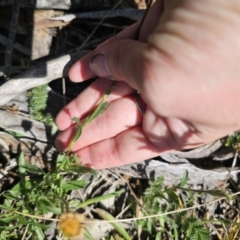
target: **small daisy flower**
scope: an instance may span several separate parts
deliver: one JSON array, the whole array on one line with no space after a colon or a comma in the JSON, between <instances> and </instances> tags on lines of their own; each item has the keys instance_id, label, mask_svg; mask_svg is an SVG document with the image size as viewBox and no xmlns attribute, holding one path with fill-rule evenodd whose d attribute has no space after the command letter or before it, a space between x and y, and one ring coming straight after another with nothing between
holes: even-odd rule
<instances>
[{"instance_id":1,"label":"small daisy flower","mask_svg":"<svg viewBox=\"0 0 240 240\"><path fill-rule=\"evenodd\" d=\"M64 236L72 240L79 240L79 238L83 235L84 231L84 227L82 222L83 222L85 218L84 217L82 214L76 213L64 213L60 215L59 229L60 229Z\"/></svg>"}]
</instances>

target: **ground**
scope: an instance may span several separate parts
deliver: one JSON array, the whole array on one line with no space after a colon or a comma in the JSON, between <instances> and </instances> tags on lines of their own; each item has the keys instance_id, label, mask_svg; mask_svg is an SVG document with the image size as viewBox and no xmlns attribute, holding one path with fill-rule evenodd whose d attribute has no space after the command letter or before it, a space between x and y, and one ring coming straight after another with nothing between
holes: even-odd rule
<instances>
[{"instance_id":1,"label":"ground","mask_svg":"<svg viewBox=\"0 0 240 240\"><path fill-rule=\"evenodd\" d=\"M71 173L61 172L67 181L87 181L86 186L79 187L80 182L74 182L75 186L67 184L57 185L58 174L49 182L49 188L56 181L56 189L64 189L67 197L64 201L69 202L69 209L59 212L62 208L51 209L47 208L45 213L34 214L34 216L45 218L41 219L20 215L24 212L30 214L30 208L36 210L36 206L25 209L20 207L26 196L33 196L32 204L41 198L40 191L33 194L33 187L31 194L22 189L16 191L20 179L24 179L25 185L32 181L38 182L47 172L54 172L56 161L60 159L53 142L56 135L52 120L64 105L79 94L94 79L82 84L71 83L67 76L67 68L70 54L74 59L92 50L99 44L142 17L146 6L144 1L83 1L76 6L76 1L72 1L72 6L60 1L62 5L56 9L52 1L48 1L48 9L39 9L31 0L27 3L23 1L18 15L18 6L12 6L0 2L0 96L0 145L1 151L0 164L1 195L0 199L1 223L0 239L14 239L14 235L21 239L62 239L57 222L60 215L74 226L78 233L84 227L96 239L128 239L128 235L133 239L155 239L161 235L161 239L176 239L176 231L180 232L177 239L187 239L189 232L179 229L185 226L189 229L193 226L188 224L188 217L199 219L205 228L211 232L209 239L239 239L238 226L233 224L239 222L239 199L229 196L239 191L239 166L238 147L226 146L226 138L193 150L162 155L157 158L128 166L100 171L94 173L82 171L79 177ZM188 207L193 207L186 216L181 216L181 222L177 222L177 215L170 214L165 218L148 218L151 220L143 220L136 225L136 219L111 225L108 221L113 219L126 219L143 217L158 213L180 210ZM45 88L36 91L40 94L35 96L36 105L31 103L32 88L46 83ZM47 98L46 109L32 116L34 106L40 106ZM155 195L147 194L150 179L158 186L151 190ZM31 164L40 168L19 168L20 159L25 164ZM52 206L48 199L44 199L46 206ZM63 224L71 234L73 228ZM40 224L46 224L51 226L47 230ZM179 184L184 178L186 182L184 186ZM18 219L10 219L15 213ZM77 238L85 238L82 233ZM165 181L157 179L163 176ZM46 71L50 68L57 71ZM43 98L43 91L47 97ZM68 214L63 217L61 213ZM174 224L179 224L174 229ZM44 1L38 1L39 5ZM64 71L64 82L62 77ZM217 199L223 197L222 201Z\"/></svg>"}]
</instances>

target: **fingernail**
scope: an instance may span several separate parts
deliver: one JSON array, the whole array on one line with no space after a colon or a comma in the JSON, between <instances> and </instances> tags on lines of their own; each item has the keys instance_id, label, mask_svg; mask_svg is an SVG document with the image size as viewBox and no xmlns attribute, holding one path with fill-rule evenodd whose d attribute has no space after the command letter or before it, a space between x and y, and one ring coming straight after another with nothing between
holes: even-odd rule
<instances>
[{"instance_id":1,"label":"fingernail","mask_svg":"<svg viewBox=\"0 0 240 240\"><path fill-rule=\"evenodd\" d=\"M89 66L93 73L100 77L107 78L111 78L111 74L109 70L105 55L101 54L96 54L98 55L93 56L89 63Z\"/></svg>"}]
</instances>

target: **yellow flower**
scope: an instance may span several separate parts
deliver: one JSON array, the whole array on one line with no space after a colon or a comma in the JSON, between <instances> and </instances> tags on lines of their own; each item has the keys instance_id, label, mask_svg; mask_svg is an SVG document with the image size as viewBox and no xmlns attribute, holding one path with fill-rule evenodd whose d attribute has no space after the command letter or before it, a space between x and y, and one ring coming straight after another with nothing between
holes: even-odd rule
<instances>
[{"instance_id":1,"label":"yellow flower","mask_svg":"<svg viewBox=\"0 0 240 240\"><path fill-rule=\"evenodd\" d=\"M64 213L60 215L60 218L59 227L62 232L64 236L72 240L77 240L83 235L84 231L84 227L82 221L84 220L84 216L82 214L74 213Z\"/></svg>"}]
</instances>

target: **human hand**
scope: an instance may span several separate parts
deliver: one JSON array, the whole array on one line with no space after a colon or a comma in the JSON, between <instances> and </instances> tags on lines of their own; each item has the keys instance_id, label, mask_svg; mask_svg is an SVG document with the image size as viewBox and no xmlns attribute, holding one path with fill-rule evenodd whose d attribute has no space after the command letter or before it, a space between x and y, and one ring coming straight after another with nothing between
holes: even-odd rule
<instances>
[{"instance_id":1,"label":"human hand","mask_svg":"<svg viewBox=\"0 0 240 240\"><path fill-rule=\"evenodd\" d=\"M140 41L136 42L133 39L137 24L128 28L115 37L100 45L96 50L84 57L74 64L69 73L71 80L78 82L83 81L96 75L102 77L97 80L59 113L56 122L60 130L64 130L58 137L56 141L57 148L62 151L66 149L75 132L75 128L70 119L74 117L85 118L97 104L105 90L112 84L110 79L119 80L116 88L108 99L111 103L107 110L85 128L81 137L74 145L73 150L77 154L82 157L82 162L90 164L95 168L103 168L117 166L151 158L167 151L185 149L195 147L217 139L240 128L239 100L240 80L240 74L238 65L240 58L240 43L239 39L240 31L240 5L237 1L211 0L180 0L171 2L169 6L163 6L162 1L157 1L149 12L140 34ZM132 95L135 90L139 91L147 106L144 117L142 117L136 105Z\"/></svg>"}]
</instances>

